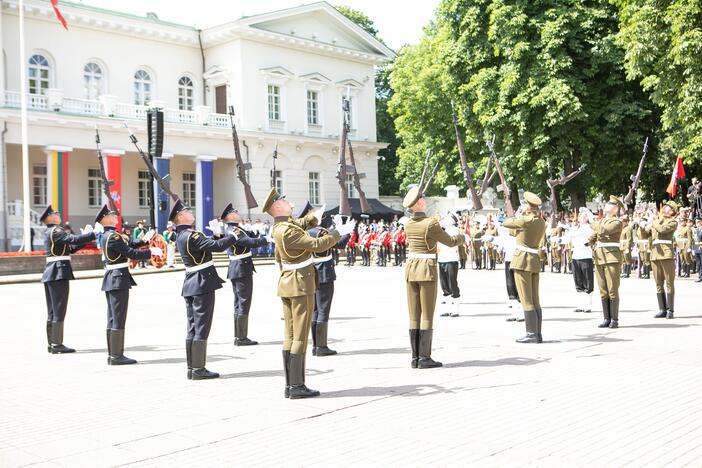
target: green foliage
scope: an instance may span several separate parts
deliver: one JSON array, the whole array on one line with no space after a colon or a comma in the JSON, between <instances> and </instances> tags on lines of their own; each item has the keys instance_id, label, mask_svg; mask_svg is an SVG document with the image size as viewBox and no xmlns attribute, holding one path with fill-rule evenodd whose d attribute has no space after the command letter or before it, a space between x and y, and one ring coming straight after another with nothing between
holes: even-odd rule
<instances>
[{"instance_id":1,"label":"green foliage","mask_svg":"<svg viewBox=\"0 0 702 468\"><path fill-rule=\"evenodd\" d=\"M347 6L337 5L334 8L378 40L384 42L378 36L378 31L373 22L367 15L360 11Z\"/></svg>"}]
</instances>

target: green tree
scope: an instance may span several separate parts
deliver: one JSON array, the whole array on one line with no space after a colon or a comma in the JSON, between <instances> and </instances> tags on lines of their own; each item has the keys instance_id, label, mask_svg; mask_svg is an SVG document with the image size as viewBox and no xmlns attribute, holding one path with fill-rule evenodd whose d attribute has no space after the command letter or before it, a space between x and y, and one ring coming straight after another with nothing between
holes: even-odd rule
<instances>
[{"instance_id":1,"label":"green tree","mask_svg":"<svg viewBox=\"0 0 702 468\"><path fill-rule=\"evenodd\" d=\"M343 5L336 5L334 8L378 40L383 42L381 38L378 35L378 31L373 22L367 15L360 11Z\"/></svg>"}]
</instances>

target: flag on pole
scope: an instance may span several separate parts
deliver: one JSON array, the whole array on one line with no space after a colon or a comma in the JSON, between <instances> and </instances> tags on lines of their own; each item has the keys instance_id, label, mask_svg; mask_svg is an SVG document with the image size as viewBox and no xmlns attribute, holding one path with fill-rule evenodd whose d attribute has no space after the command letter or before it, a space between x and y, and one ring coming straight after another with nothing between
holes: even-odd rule
<instances>
[{"instance_id":1,"label":"flag on pole","mask_svg":"<svg viewBox=\"0 0 702 468\"><path fill-rule=\"evenodd\" d=\"M68 30L67 23L65 19L61 13L58 7L59 0L51 0L51 3L56 15L56 16L66 30Z\"/></svg>"},{"instance_id":2,"label":"flag on pole","mask_svg":"<svg viewBox=\"0 0 702 468\"><path fill-rule=\"evenodd\" d=\"M685 173L681 155L678 154L676 162L673 169L670 182L666 190L667 193L673 198L675 197L677 189L677 181L681 178L685 177Z\"/></svg>"}]
</instances>

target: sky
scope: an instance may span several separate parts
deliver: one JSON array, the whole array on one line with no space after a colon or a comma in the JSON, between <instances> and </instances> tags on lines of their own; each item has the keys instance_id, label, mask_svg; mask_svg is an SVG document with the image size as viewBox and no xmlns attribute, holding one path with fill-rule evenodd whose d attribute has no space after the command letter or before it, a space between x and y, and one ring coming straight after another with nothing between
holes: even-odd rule
<instances>
[{"instance_id":1,"label":"sky","mask_svg":"<svg viewBox=\"0 0 702 468\"><path fill-rule=\"evenodd\" d=\"M154 12L162 20L204 28L234 20L244 15L248 16L291 7L313 2L309 0L198 0L194 1L178 0L72 0L73 2L136 14L142 16L147 12ZM421 36L423 28L434 16L434 11L441 0L332 0L328 3L347 6L362 11L373 20L381 38L395 51L403 45L416 43Z\"/></svg>"}]
</instances>

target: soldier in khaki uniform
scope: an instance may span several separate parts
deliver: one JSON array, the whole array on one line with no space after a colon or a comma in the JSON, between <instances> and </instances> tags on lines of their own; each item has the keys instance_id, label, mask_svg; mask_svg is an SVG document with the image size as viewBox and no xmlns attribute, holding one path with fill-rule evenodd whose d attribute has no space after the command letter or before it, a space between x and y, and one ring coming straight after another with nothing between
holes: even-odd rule
<instances>
[{"instance_id":1,"label":"soldier in khaki uniform","mask_svg":"<svg viewBox=\"0 0 702 468\"><path fill-rule=\"evenodd\" d=\"M464 233L450 236L440 226L438 217L427 217L425 213L426 203L420 188L416 187L409 190L403 201L403 206L412 212L412 217L407 223L406 228L409 251L405 271L409 317L409 331L412 353L411 368L430 368L439 367L443 364L431 358L433 331L433 321L436 302L438 273L437 266L437 242L450 247L457 247L465 241Z\"/></svg>"},{"instance_id":2,"label":"soldier in khaki uniform","mask_svg":"<svg viewBox=\"0 0 702 468\"><path fill-rule=\"evenodd\" d=\"M650 242L651 238L650 232L647 232L640 224L637 229L637 246L639 250L639 278L650 278L651 256L651 246Z\"/></svg>"},{"instance_id":3,"label":"soldier in khaki uniform","mask_svg":"<svg viewBox=\"0 0 702 468\"><path fill-rule=\"evenodd\" d=\"M480 270L484 267L482 261L483 257L482 253L482 247L483 243L482 240L483 232L480 226L479 221L475 221L470 233L470 242L472 250L472 255L475 269Z\"/></svg>"},{"instance_id":4,"label":"soldier in khaki uniform","mask_svg":"<svg viewBox=\"0 0 702 468\"><path fill-rule=\"evenodd\" d=\"M689 278L692 265L692 257L691 252L693 240L692 230L685 219L680 222L680 226L676 232L675 239L680 263L681 277Z\"/></svg>"},{"instance_id":5,"label":"soldier in khaki uniform","mask_svg":"<svg viewBox=\"0 0 702 468\"><path fill-rule=\"evenodd\" d=\"M490 270L495 270L497 259L497 251L494 239L498 236L498 232L492 221L488 221L487 226L483 235L483 242L487 252L487 263L486 267Z\"/></svg>"},{"instance_id":6,"label":"soldier in khaki uniform","mask_svg":"<svg viewBox=\"0 0 702 468\"><path fill-rule=\"evenodd\" d=\"M350 234L355 226L355 221L350 220L343 224L340 215L335 221L337 228L322 236L314 238L304 230L318 225L323 213L318 210L298 220L291 219L292 205L272 188L264 203L262 210L275 218L272 233L275 244L275 256L281 270L277 293L282 300L285 324L283 349L284 369L286 378L285 397L292 399L315 397L321 393L305 387L305 356L315 302L315 294L318 284L317 271L314 266L312 253L326 251L335 245L343 235Z\"/></svg>"},{"instance_id":7,"label":"soldier in khaki uniform","mask_svg":"<svg viewBox=\"0 0 702 468\"><path fill-rule=\"evenodd\" d=\"M538 214L539 208L542 202L538 196L530 192L524 192L524 198L525 202L520 209L521 213L505 220L502 226L516 231L517 244L510 267L515 272L515 280L521 304L524 311L527 335L515 341L521 343L541 343L543 339L541 334L542 314L539 298L539 284L540 264L539 247L545 234L546 226L545 222Z\"/></svg>"},{"instance_id":8,"label":"soldier in khaki uniform","mask_svg":"<svg viewBox=\"0 0 702 468\"><path fill-rule=\"evenodd\" d=\"M553 227L550 232L549 242L551 255L551 267L550 267L552 274L554 271L561 274L561 249L560 238L562 234L562 228L558 227Z\"/></svg>"},{"instance_id":9,"label":"soldier in khaki uniform","mask_svg":"<svg viewBox=\"0 0 702 468\"><path fill-rule=\"evenodd\" d=\"M659 311L654 318L674 319L674 299L675 263L672 239L677 227L675 216L678 210L678 205L673 201L665 201L657 218L649 224L641 221L641 228L651 235L652 243L651 262L653 274L656 286Z\"/></svg>"},{"instance_id":10,"label":"soldier in khaki uniform","mask_svg":"<svg viewBox=\"0 0 702 468\"><path fill-rule=\"evenodd\" d=\"M618 216L619 209L625 208L623 202L615 196L610 196L609 200L604 209L605 217L593 224L593 233L589 239L589 243L593 250L593 258L595 266L595 273L600 291L604 320L598 327L602 328L618 328L619 298L619 290L621 271L622 253L620 249L620 241L623 225Z\"/></svg>"},{"instance_id":11,"label":"soldier in khaki uniform","mask_svg":"<svg viewBox=\"0 0 702 468\"><path fill-rule=\"evenodd\" d=\"M629 222L629 218L626 214L621 217L622 227L622 231L620 239L620 248L622 255L622 278L629 278L631 273L632 257L633 235L633 229Z\"/></svg>"}]
</instances>

